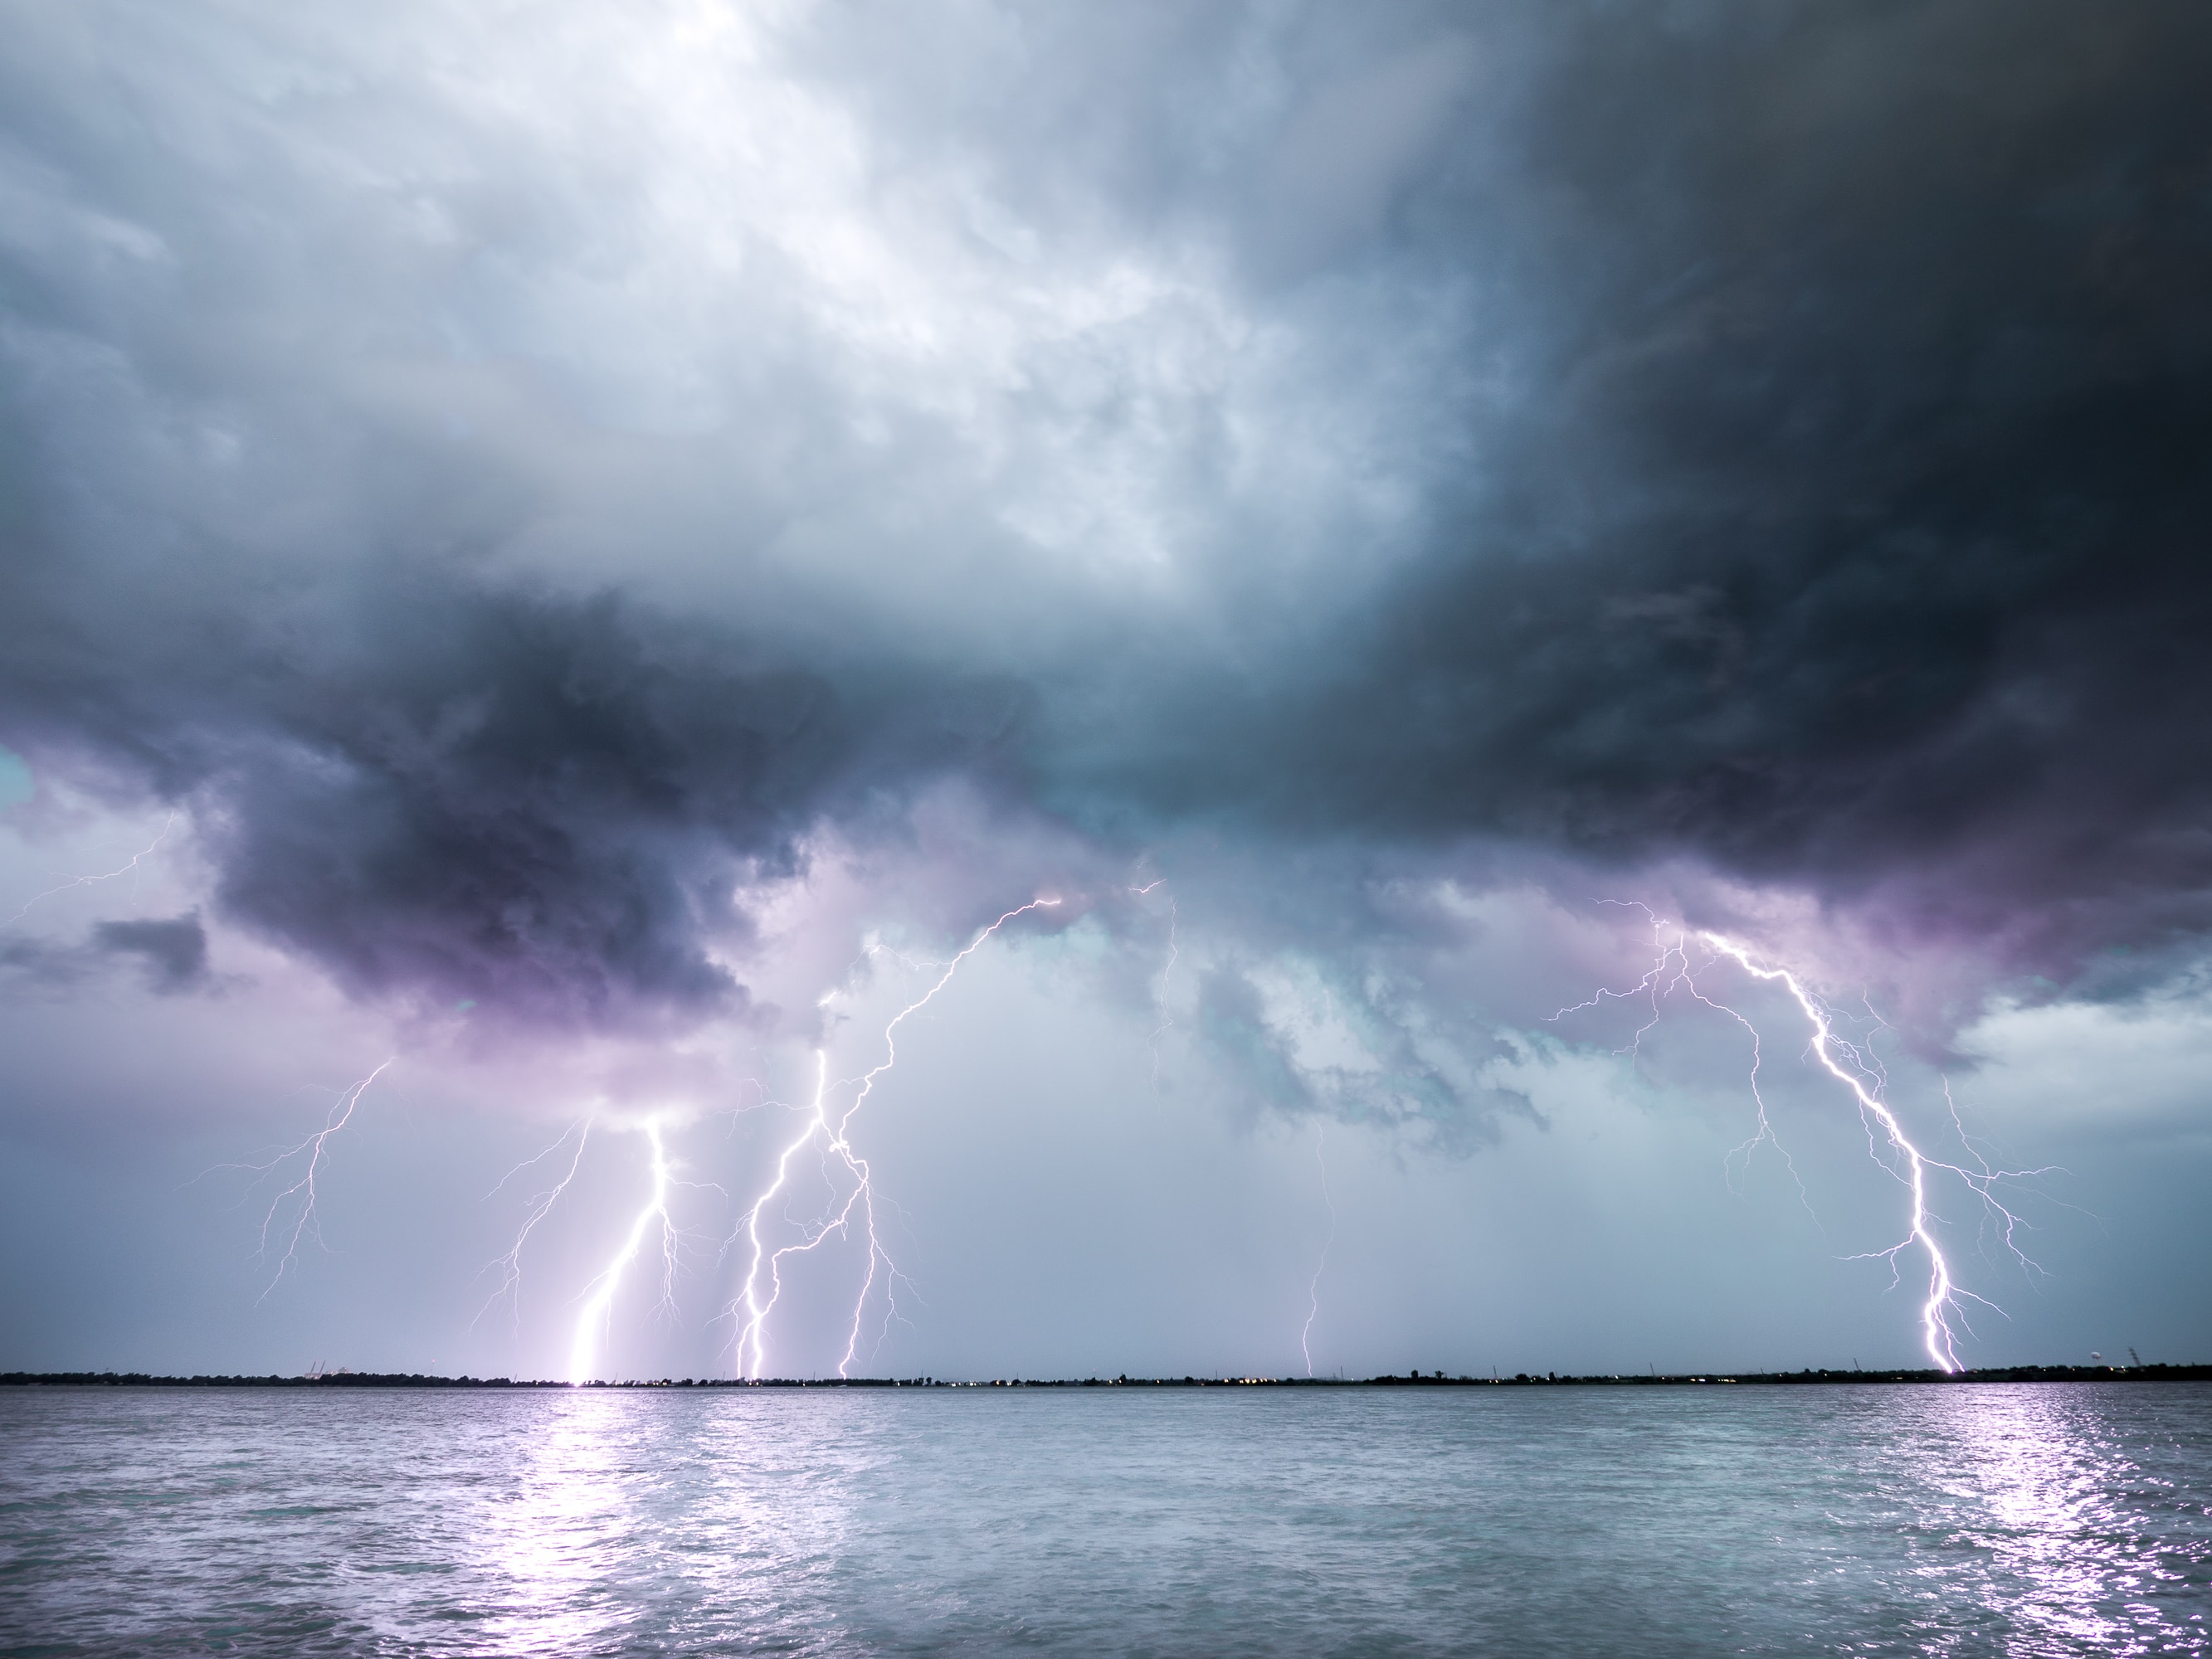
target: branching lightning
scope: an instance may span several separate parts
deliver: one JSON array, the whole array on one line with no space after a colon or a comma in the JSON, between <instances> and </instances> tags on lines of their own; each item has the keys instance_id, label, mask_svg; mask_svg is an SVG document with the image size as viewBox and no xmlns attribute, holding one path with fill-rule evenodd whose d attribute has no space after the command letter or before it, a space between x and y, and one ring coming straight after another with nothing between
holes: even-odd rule
<instances>
[{"instance_id":1,"label":"branching lightning","mask_svg":"<svg viewBox=\"0 0 2212 1659\"><path fill-rule=\"evenodd\" d=\"M2042 1170L1996 1170L1968 1146L1980 1169L1972 1170L1931 1158L1916 1146L1886 1100L1887 1072L1872 1048L1838 1031L1835 1015L1792 969L1760 960L1747 946L1715 932L1689 929L1663 921L1644 906L1638 905L1651 921L1661 946L1659 957L1640 981L1625 991L1601 989L1589 1000L1559 1011L1552 1019L1615 1000L1649 1000L1652 1017L1638 1030L1627 1052L1637 1054L1644 1036L1659 1022L1662 999L1678 989L1743 1025L1753 1045L1750 1085L1759 1118L1756 1133L1729 1154L1730 1163L1765 1141L1789 1158L1772 1132L1759 1086L1760 1038L1751 1021L1735 1009L1705 994L1696 975L1723 957L1754 979L1782 988L1796 1003L1811 1028L1808 1051L1822 1069L1849 1090L1868 1133L1869 1155L1908 1190L1909 1200L1905 1235L1887 1249L1845 1259L1887 1261L1895 1285L1901 1281L1900 1256L1916 1249L1925 1254L1929 1278L1919 1316L1923 1347L1938 1370L1960 1370L1954 1322L1971 1332L1962 1304L1972 1302L2002 1313L1994 1304L1959 1285L1933 1230L1929 1190L1930 1172L1948 1173L1961 1181L2002 1220L2006 1247L2032 1272L2036 1265L2019 1251L2014 1237L2021 1222L1993 1191L1996 1182L2045 1173ZM1710 955L1702 965L1691 961L1692 944Z\"/></svg>"},{"instance_id":2,"label":"branching lightning","mask_svg":"<svg viewBox=\"0 0 2212 1659\"><path fill-rule=\"evenodd\" d=\"M884 1283L885 1329L898 1315L896 1288L902 1279L880 1235L872 1165L852 1142L852 1127L880 1079L897 1065L899 1029L944 991L969 957L1010 922L1030 912L1060 906L1058 897L1039 897L1000 915L948 961L923 963L900 957L908 969L936 970L927 988L885 1022L881 1060L857 1077L832 1079L827 1045L817 1049L815 1089L799 1131L778 1153L772 1178L744 1211L731 1243L741 1234L750 1249L744 1285L726 1312L738 1322L738 1374L757 1379L766 1366L766 1327L783 1292L786 1258L813 1250L831 1237L863 1239L866 1256L837 1374L849 1376L879 1279ZM567 1375L577 1384L596 1380L617 1297L651 1238L658 1236L660 1258L659 1309L673 1311L684 1238L670 1209L672 1188L699 1184L678 1180L665 1139L664 1118L636 1124L647 1146L647 1194L612 1254L583 1288L570 1342ZM261 1224L258 1257L276 1261L264 1298L294 1265L304 1240L319 1239L318 1190L332 1138L349 1126L364 1092L396 1061L390 1059L341 1092L316 1132L261 1162L216 1166L289 1179L271 1200ZM509 1249L484 1268L496 1281L477 1320L505 1299L519 1308L525 1249L575 1183L599 1121L586 1115L499 1179L486 1197L499 1194L525 1171L569 1152L556 1180L530 1194ZM795 1163L811 1146L819 1151L832 1202L793 1242L773 1248L763 1234L763 1212L789 1188Z\"/></svg>"},{"instance_id":3,"label":"branching lightning","mask_svg":"<svg viewBox=\"0 0 2212 1659\"><path fill-rule=\"evenodd\" d=\"M577 1176L591 1127L591 1119L580 1120L544 1151L515 1166L484 1196L488 1199L496 1194L517 1175L553 1156L574 1135L574 1152L567 1170L550 1188L531 1195L524 1219L508 1251L486 1269L498 1273L496 1286L477 1316L477 1322L502 1299L509 1299L519 1320L522 1251L532 1232L548 1216Z\"/></svg>"},{"instance_id":4,"label":"branching lightning","mask_svg":"<svg viewBox=\"0 0 2212 1659\"><path fill-rule=\"evenodd\" d=\"M1 926L11 925L27 915L29 909L44 899L76 888L114 879L135 871L143 860L159 848L173 830L178 815L172 812L151 842L115 871L77 877L31 896Z\"/></svg>"},{"instance_id":5,"label":"branching lightning","mask_svg":"<svg viewBox=\"0 0 2212 1659\"><path fill-rule=\"evenodd\" d=\"M863 1236L867 1255L838 1372L849 1376L879 1277L886 1284L886 1325L898 1316L895 1289L901 1277L879 1235L872 1168L850 1139L853 1123L879 1079L896 1065L898 1029L944 991L967 958L1009 922L1030 911L1057 907L1060 899L1040 897L1000 915L948 962L926 964L939 971L925 991L886 1022L882 1060L859 1077L832 1081L826 1047L817 1050L815 1091L800 1133L780 1151L773 1178L744 1212L739 1227L750 1249L744 1289L728 1311L742 1320L738 1340L740 1373L757 1378L766 1363L765 1326L782 1292L784 1258L814 1249L830 1237ZM648 1194L612 1255L584 1288L571 1339L567 1374L578 1384L593 1380L621 1287L656 1232L660 1247L660 1310L673 1310L684 1237L669 1207L672 1188L696 1184L677 1180L659 1118L638 1125L648 1147ZM282 1248L270 1291L293 1264L303 1239L319 1236L316 1189L331 1138L347 1127L364 1091L393 1061L389 1060L340 1094L319 1131L262 1163L224 1166L268 1175L305 1164L273 1200L261 1225L260 1256ZM487 1268L497 1280L477 1319L504 1298L519 1302L524 1249L576 1181L596 1123L586 1116L494 1184L491 1197L523 1172L571 1148L568 1164L552 1184L531 1194L510 1249ZM763 1212L788 1188L794 1162L810 1146L817 1146L833 1182L831 1206L793 1243L770 1250L763 1235ZM850 1088L841 1109L833 1107L833 1096Z\"/></svg>"},{"instance_id":6,"label":"branching lightning","mask_svg":"<svg viewBox=\"0 0 2212 1659\"><path fill-rule=\"evenodd\" d=\"M659 1124L648 1121L641 1128L649 1147L650 1194L618 1248L604 1268L586 1285L572 1342L568 1370L570 1382L580 1385L593 1379L599 1346L610 1322L612 1303L625 1271L641 1253L648 1231L659 1222L662 1266L660 1306L664 1310L673 1309L676 1279L679 1265L678 1235L666 1205L672 1176Z\"/></svg>"},{"instance_id":7,"label":"branching lightning","mask_svg":"<svg viewBox=\"0 0 2212 1659\"><path fill-rule=\"evenodd\" d=\"M307 1161L299 1176L274 1196L261 1226L257 1260L267 1261L272 1236L282 1237L283 1250L275 1272L258 1300L265 1300L295 1260L302 1238L311 1235L320 1243L317 1184L330 1139L347 1127L363 1093L396 1060L395 1055L341 1092L327 1114L323 1128L263 1163L217 1166L269 1174L303 1156ZM289 1200L294 1206L289 1227L278 1220Z\"/></svg>"},{"instance_id":8,"label":"branching lightning","mask_svg":"<svg viewBox=\"0 0 2212 1659\"><path fill-rule=\"evenodd\" d=\"M750 1253L742 1290L728 1311L738 1324L736 1344L738 1374L751 1380L766 1374L765 1327L783 1291L781 1266L786 1257L812 1251L832 1236L848 1239L856 1226L866 1235L866 1262L837 1374L847 1376L856 1355L863 1322L880 1269L892 1304L886 1320L896 1316L895 1285L900 1276L878 1232L871 1165L851 1145L850 1125L878 1081L896 1061L896 1032L903 1022L927 1005L951 981L963 962L1010 921L1035 909L1057 907L1059 899L1040 897L1000 915L951 959L926 992L892 1017L884 1030L884 1060L860 1077L840 1080L836 1088L856 1085L851 1099L832 1116L827 1048L817 1049L816 1089L799 1133L781 1150L771 1180L744 1212L738 1225ZM833 1176L841 1172L848 1183L840 1201L807 1227L799 1241L769 1250L760 1231L763 1209L786 1190L794 1158L817 1142Z\"/></svg>"},{"instance_id":9,"label":"branching lightning","mask_svg":"<svg viewBox=\"0 0 2212 1659\"><path fill-rule=\"evenodd\" d=\"M717 1185L679 1180L675 1173L680 1166L668 1153L662 1120L654 1117L635 1126L648 1145L648 1194L614 1252L578 1296L581 1304L572 1334L568 1368L572 1382L592 1382L611 1320L614 1302L628 1273L658 1223L662 1270L657 1311L673 1316L684 1233L677 1225L670 1206L671 1194L676 1188L702 1188L720 1193ZM485 1196L493 1197L524 1170L545 1163L574 1141L568 1164L551 1185L531 1194L510 1249L484 1270L497 1274L496 1286L477 1316L477 1321L505 1298L519 1311L523 1252L533 1231L548 1218L577 1178L596 1121L587 1116L576 1121L550 1146L508 1170Z\"/></svg>"}]
</instances>

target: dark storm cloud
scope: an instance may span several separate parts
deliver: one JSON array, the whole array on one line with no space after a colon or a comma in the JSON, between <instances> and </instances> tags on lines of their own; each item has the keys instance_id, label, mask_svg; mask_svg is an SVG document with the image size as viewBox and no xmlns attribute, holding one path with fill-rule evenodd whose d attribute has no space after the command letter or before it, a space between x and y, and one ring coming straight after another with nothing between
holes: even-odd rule
<instances>
[{"instance_id":1,"label":"dark storm cloud","mask_svg":"<svg viewBox=\"0 0 2212 1659\"><path fill-rule=\"evenodd\" d=\"M6 454L0 457L0 737L47 765L82 759L192 811L216 862L220 911L314 957L350 988L586 1021L744 1010L715 944L745 939L738 884L796 867L811 827L893 821L915 786L961 773L1133 846L1205 818L1266 858L1308 836L1419 850L1477 837L1629 866L1674 859L1887 909L1916 930L2002 938L2017 966L2203 928L2212 868L2212 688L2203 544L2212 493L2210 14L2194 5L1980 4L957 11L817 8L690 85L690 13L634 20L641 93L587 49L613 14L490 40L428 3L374 27L307 8L290 21L109 7L20 16L0 157ZM1219 1041L1261 1031L1228 978L1208 994Z\"/></svg>"},{"instance_id":2,"label":"dark storm cloud","mask_svg":"<svg viewBox=\"0 0 2212 1659\"><path fill-rule=\"evenodd\" d=\"M34 753L86 739L164 798L200 807L227 915L318 960L350 989L484 1004L486 1011L559 1023L747 1012L746 991L713 956L714 944L743 948L749 925L733 889L793 868L797 838L823 816L864 823L874 793L951 765L988 773L990 750L1019 714L1019 697L985 684L836 691L817 675L757 666L726 633L626 614L620 604L473 593L427 579L353 595L344 626L284 641L241 636L230 649L135 662L77 641L15 653L9 700L19 737ZM204 965L204 940L191 919L104 925L99 947L144 955L166 989L182 988ZM139 626L178 627L198 617L135 617Z\"/></svg>"},{"instance_id":3,"label":"dark storm cloud","mask_svg":"<svg viewBox=\"0 0 2212 1659\"><path fill-rule=\"evenodd\" d=\"M1201 737L1183 712L1139 775L1170 806L1259 807L1276 823L1425 838L1490 832L1626 862L1686 854L1729 872L1847 897L1884 884L1921 927L2011 935L2043 965L2085 948L2201 928L2212 915L2212 119L2203 95L2212 16L2200 6L1556 8L1510 118L1437 144L1366 258L1477 282L1522 393L1477 427L1476 462L1426 554L1317 651L1319 672L1266 676L1255 695L1220 688Z\"/></svg>"},{"instance_id":4,"label":"dark storm cloud","mask_svg":"<svg viewBox=\"0 0 2212 1659\"><path fill-rule=\"evenodd\" d=\"M210 757L227 805L222 898L233 915L310 951L360 989L415 988L559 1018L623 1013L641 1001L697 1012L743 1006L740 988L705 953L703 939L741 927L728 894L750 866L787 864L792 838L824 796L830 771L855 748L844 711L824 685L801 674L746 674L719 661L704 642L658 652L611 608L464 602L441 593L426 605L419 630L389 615L374 654L354 673L298 686L303 702L277 727Z\"/></svg>"},{"instance_id":5,"label":"dark storm cloud","mask_svg":"<svg viewBox=\"0 0 2212 1659\"><path fill-rule=\"evenodd\" d=\"M204 991L213 985L206 934L197 912L165 919L146 918L97 923L82 943L73 944L21 935L0 937L0 968L23 986L44 993L63 993L86 982L118 959L137 963L147 988L161 996Z\"/></svg>"},{"instance_id":6,"label":"dark storm cloud","mask_svg":"<svg viewBox=\"0 0 2212 1659\"><path fill-rule=\"evenodd\" d=\"M172 918L101 922L94 927L94 948L106 954L136 957L141 960L149 988L159 994L173 994L198 988L209 981L208 944L198 915L189 914Z\"/></svg>"}]
</instances>

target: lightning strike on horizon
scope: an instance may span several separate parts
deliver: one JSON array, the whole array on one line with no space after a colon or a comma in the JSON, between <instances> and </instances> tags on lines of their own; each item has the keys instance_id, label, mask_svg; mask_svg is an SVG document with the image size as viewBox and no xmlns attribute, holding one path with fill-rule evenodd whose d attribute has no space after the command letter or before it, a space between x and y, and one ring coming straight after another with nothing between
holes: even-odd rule
<instances>
[{"instance_id":1,"label":"lightning strike on horizon","mask_svg":"<svg viewBox=\"0 0 2212 1659\"><path fill-rule=\"evenodd\" d=\"M1613 1000L1649 998L1653 1017L1638 1029L1627 1053L1638 1054L1642 1038L1659 1022L1661 1000L1677 988L1742 1024L1753 1039L1752 1091L1759 1110L1759 1132L1733 1156L1766 1140L1789 1158L1772 1133L1757 1082L1761 1048L1757 1028L1738 1011L1704 994L1688 951L1692 939L1758 980L1784 987L1812 1027L1809 1050L1822 1068L1850 1090L1868 1133L1869 1156L1910 1192L1906 1237L1886 1249L1844 1259L1886 1261L1891 1266L1893 1286L1901 1282L1899 1256L1917 1244L1927 1254L1929 1278L1920 1319L1923 1347L1937 1369L1948 1373L1960 1370L1953 1319L1967 1327L1960 1298L2002 1312L1994 1303L1958 1285L1930 1224L1927 1178L1930 1170L1954 1174L2004 1219L2006 1244L2026 1266L2035 1268L2013 1241L2020 1220L1990 1190L1995 1182L2041 1174L2045 1170L1996 1170L1968 1146L1983 1168L1978 1172L1929 1157L1919 1151L1883 1097L1887 1077L1878 1055L1835 1030L1833 1013L1790 969L1765 964L1747 947L1718 933L1675 927L1671 943L1664 937L1670 925L1639 903L1662 941L1659 958L1637 985L1624 992L1601 988L1595 997L1550 1016L1552 1020ZM1875 1127L1905 1165L1904 1173L1881 1154Z\"/></svg>"},{"instance_id":2,"label":"lightning strike on horizon","mask_svg":"<svg viewBox=\"0 0 2212 1659\"><path fill-rule=\"evenodd\" d=\"M1316 1124L1316 1160L1320 1171L1322 1193L1329 1217L1328 1229L1321 1249L1317 1267L1310 1285L1310 1310L1301 1334L1301 1346L1307 1376L1314 1375L1310 1347L1310 1333L1318 1314L1318 1287L1326 1269L1327 1255L1334 1237L1337 1218L1328 1185L1323 1148L1325 1142L1325 1123Z\"/></svg>"},{"instance_id":3,"label":"lightning strike on horizon","mask_svg":"<svg viewBox=\"0 0 2212 1659\"><path fill-rule=\"evenodd\" d=\"M570 1382L579 1385L592 1381L602 1336L611 1322L612 1303L625 1270L641 1252L647 1230L657 1218L660 1224L663 1271L659 1307L672 1309L678 1261L678 1236L666 1205L672 1172L658 1123L647 1121L641 1127L650 1148L651 1194L608 1265L586 1285L572 1342L568 1370Z\"/></svg>"},{"instance_id":4,"label":"lightning strike on horizon","mask_svg":"<svg viewBox=\"0 0 2212 1659\"><path fill-rule=\"evenodd\" d=\"M178 814L172 811L151 843L116 870L99 874L79 876L32 896L0 926L11 925L27 915L29 909L45 898L79 887L113 879L133 872L160 847L173 828Z\"/></svg>"},{"instance_id":5,"label":"lightning strike on horizon","mask_svg":"<svg viewBox=\"0 0 2212 1659\"><path fill-rule=\"evenodd\" d=\"M276 1217L289 1198L299 1200L275 1273L256 1303L265 1300L294 1261L302 1237L311 1232L321 1243L317 1207L317 1181L329 1138L346 1127L362 1094L398 1058L393 1055L344 1091L329 1110L323 1128L264 1163L216 1166L268 1174L304 1152L308 1162L300 1176L275 1196L263 1222L256 1258L266 1261L271 1232L278 1228Z\"/></svg>"},{"instance_id":6,"label":"lightning strike on horizon","mask_svg":"<svg viewBox=\"0 0 2212 1659\"><path fill-rule=\"evenodd\" d=\"M757 1381L765 1370L765 1326L782 1292L781 1263L787 1255L811 1252L834 1234L842 1239L850 1237L856 1210L864 1224L867 1250L866 1273L855 1300L848 1342L837 1370L840 1376L848 1376L879 1263L886 1274L887 1294L900 1275L877 1234L872 1167L852 1146L848 1127L876 1084L896 1062L896 1030L906 1019L930 1002L955 975L962 963L1007 922L1034 909L1058 907L1060 899L1040 897L1000 916L944 965L942 973L923 994L895 1014L884 1028L884 1060L860 1077L840 1081L858 1085L853 1097L832 1122L830 1109L827 1046L816 1051L817 1079L812 1101L799 1133L781 1149L773 1178L745 1212L740 1225L751 1251L742 1290L728 1310L733 1320L743 1315L735 1341L738 1375ZM793 1159L819 1136L824 1154L834 1154L853 1182L842 1204L812 1224L799 1241L769 1252L759 1231L762 1210L786 1187ZM761 1282L763 1267L769 1279L764 1301ZM896 1313L894 1300L885 1323Z\"/></svg>"}]
</instances>

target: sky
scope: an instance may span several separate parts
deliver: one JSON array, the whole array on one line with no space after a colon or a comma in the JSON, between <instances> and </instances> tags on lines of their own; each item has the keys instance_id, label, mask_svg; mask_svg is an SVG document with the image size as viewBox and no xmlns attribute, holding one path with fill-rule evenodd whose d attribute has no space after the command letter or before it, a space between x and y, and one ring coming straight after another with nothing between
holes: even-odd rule
<instances>
[{"instance_id":1,"label":"sky","mask_svg":"<svg viewBox=\"0 0 2212 1659\"><path fill-rule=\"evenodd\" d=\"M2210 15L2185 3L1023 4L975 1L8 4L0 89L0 1370L375 1370L556 1376L1486 1373L2212 1358L2212 620Z\"/></svg>"}]
</instances>

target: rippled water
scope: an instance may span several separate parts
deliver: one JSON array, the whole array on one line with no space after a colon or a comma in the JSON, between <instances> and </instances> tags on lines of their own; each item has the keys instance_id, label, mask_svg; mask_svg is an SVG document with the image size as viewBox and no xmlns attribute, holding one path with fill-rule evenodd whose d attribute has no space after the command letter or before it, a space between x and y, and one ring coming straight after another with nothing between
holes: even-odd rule
<instances>
[{"instance_id":1,"label":"rippled water","mask_svg":"<svg viewBox=\"0 0 2212 1659\"><path fill-rule=\"evenodd\" d=\"M28 1653L872 1654L1026 1652L1200 1654L2128 1654L2204 1652L2212 1605L2212 1387L2175 1384L1660 1389L437 1393L6 1389L0 1403L0 1652Z\"/></svg>"}]
</instances>

